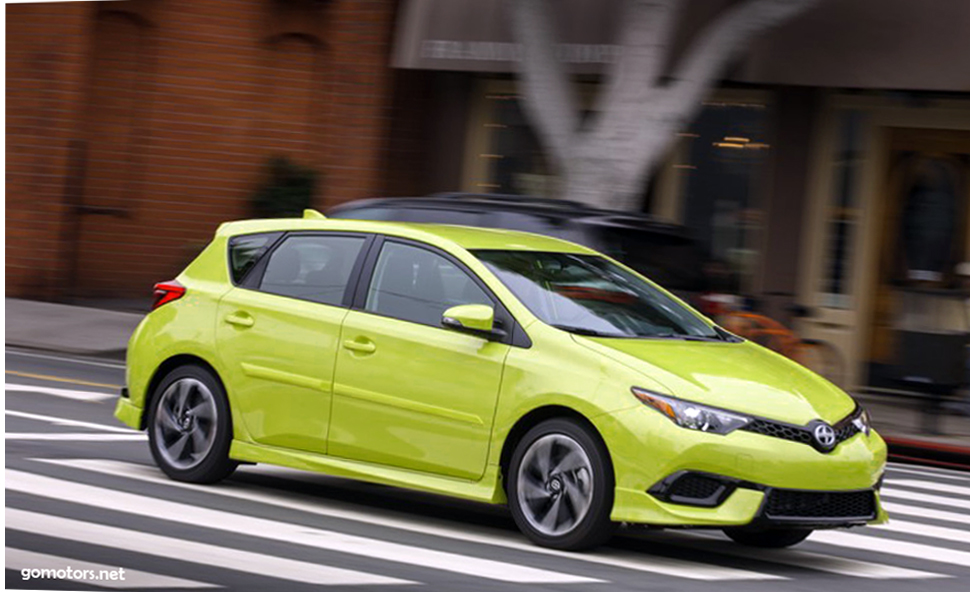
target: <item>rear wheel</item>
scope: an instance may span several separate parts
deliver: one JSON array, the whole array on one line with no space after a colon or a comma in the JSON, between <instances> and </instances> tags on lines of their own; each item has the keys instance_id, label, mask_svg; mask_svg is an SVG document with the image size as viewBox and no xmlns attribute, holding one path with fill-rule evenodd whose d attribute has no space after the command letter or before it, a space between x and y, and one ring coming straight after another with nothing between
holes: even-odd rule
<instances>
[{"instance_id":1,"label":"rear wheel","mask_svg":"<svg viewBox=\"0 0 970 592\"><path fill-rule=\"evenodd\" d=\"M171 371L159 384L152 396L148 422L149 444L154 459L160 468L172 479L198 483L213 483L228 477L238 465L228 457L232 436L231 421L227 399L220 383L209 371L198 366L186 365Z\"/></svg>"},{"instance_id":2,"label":"rear wheel","mask_svg":"<svg viewBox=\"0 0 970 592\"><path fill-rule=\"evenodd\" d=\"M508 478L508 493L509 505L516 524L532 541L540 545L559 549L576 550L591 548L606 542L612 534L614 526L609 518L613 500L613 479L604 445L583 426L569 419L552 419L535 426L519 442L511 459Z\"/></svg>"},{"instance_id":3,"label":"rear wheel","mask_svg":"<svg viewBox=\"0 0 970 592\"><path fill-rule=\"evenodd\" d=\"M737 543L749 546L763 548L782 548L792 546L803 541L812 533L812 529L783 528L771 529L756 529L744 527L724 529L725 534Z\"/></svg>"}]
</instances>

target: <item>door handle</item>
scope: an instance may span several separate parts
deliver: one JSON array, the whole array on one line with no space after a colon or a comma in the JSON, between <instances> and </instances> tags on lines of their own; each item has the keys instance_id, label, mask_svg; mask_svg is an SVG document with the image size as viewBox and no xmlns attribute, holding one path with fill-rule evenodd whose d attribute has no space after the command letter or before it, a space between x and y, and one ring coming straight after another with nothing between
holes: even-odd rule
<instances>
[{"instance_id":1,"label":"door handle","mask_svg":"<svg viewBox=\"0 0 970 592\"><path fill-rule=\"evenodd\" d=\"M240 327L249 327L254 326L255 320L252 316L245 312L240 311L229 314L225 318L225 322Z\"/></svg>"},{"instance_id":2,"label":"door handle","mask_svg":"<svg viewBox=\"0 0 970 592\"><path fill-rule=\"evenodd\" d=\"M374 353L377 349L375 343L368 341L364 342L352 340L346 340L343 344L346 349L357 352L364 353Z\"/></svg>"}]
</instances>

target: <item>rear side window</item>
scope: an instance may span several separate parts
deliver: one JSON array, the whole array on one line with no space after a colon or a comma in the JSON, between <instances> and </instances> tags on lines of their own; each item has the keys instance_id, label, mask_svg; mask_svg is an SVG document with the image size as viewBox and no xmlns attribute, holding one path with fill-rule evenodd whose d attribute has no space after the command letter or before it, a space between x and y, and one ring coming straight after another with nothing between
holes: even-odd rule
<instances>
[{"instance_id":1,"label":"rear side window","mask_svg":"<svg viewBox=\"0 0 970 592\"><path fill-rule=\"evenodd\" d=\"M354 264L365 242L365 237L310 235L287 237L271 254L260 284L259 291L332 305L341 305Z\"/></svg>"},{"instance_id":2,"label":"rear side window","mask_svg":"<svg viewBox=\"0 0 970 592\"><path fill-rule=\"evenodd\" d=\"M234 284L240 284L246 276L273 243L280 234L277 233L244 235L231 238L229 244L229 252L230 272Z\"/></svg>"}]
</instances>

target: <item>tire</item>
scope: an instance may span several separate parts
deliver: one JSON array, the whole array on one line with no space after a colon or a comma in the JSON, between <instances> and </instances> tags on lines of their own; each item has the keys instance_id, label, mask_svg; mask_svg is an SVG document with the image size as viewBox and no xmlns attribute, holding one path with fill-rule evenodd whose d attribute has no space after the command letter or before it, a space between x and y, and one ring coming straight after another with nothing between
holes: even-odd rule
<instances>
[{"instance_id":1,"label":"tire","mask_svg":"<svg viewBox=\"0 0 970 592\"><path fill-rule=\"evenodd\" d=\"M150 449L155 462L164 473L174 480L196 483L215 483L231 475L238 463L228 457L233 431L228 401L220 381L209 371L199 366L185 365L172 370L158 385L152 394L147 425Z\"/></svg>"},{"instance_id":2,"label":"tire","mask_svg":"<svg viewBox=\"0 0 970 592\"><path fill-rule=\"evenodd\" d=\"M565 550L580 550L592 548L604 543L612 536L615 526L610 520L613 501L614 480L608 454L602 442L585 427L570 419L558 418L545 421L529 430L515 447L508 470L507 495L512 516L520 530L536 545ZM567 462L567 467L556 470Z\"/></svg>"},{"instance_id":3,"label":"tire","mask_svg":"<svg viewBox=\"0 0 970 592\"><path fill-rule=\"evenodd\" d=\"M783 548L792 546L805 540L813 531L812 529L785 528L769 529L756 529L742 527L738 528L724 529L724 533L735 542L748 546L762 548Z\"/></svg>"}]
</instances>

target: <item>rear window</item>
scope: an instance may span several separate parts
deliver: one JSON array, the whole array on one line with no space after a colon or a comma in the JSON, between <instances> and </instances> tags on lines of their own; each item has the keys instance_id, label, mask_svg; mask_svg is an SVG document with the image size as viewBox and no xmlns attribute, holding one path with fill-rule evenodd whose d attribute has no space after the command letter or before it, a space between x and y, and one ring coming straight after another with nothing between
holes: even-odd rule
<instances>
[{"instance_id":1,"label":"rear window","mask_svg":"<svg viewBox=\"0 0 970 592\"><path fill-rule=\"evenodd\" d=\"M698 245L687 237L681 237L643 230L602 228L600 232L598 249L627 265L665 288L682 296L689 296L704 289L703 267L704 259Z\"/></svg>"},{"instance_id":2,"label":"rear window","mask_svg":"<svg viewBox=\"0 0 970 592\"><path fill-rule=\"evenodd\" d=\"M240 284L248 273L255 265L279 235L278 233L264 233L238 236L231 238L229 242L229 260L231 277L234 284Z\"/></svg>"}]
</instances>

